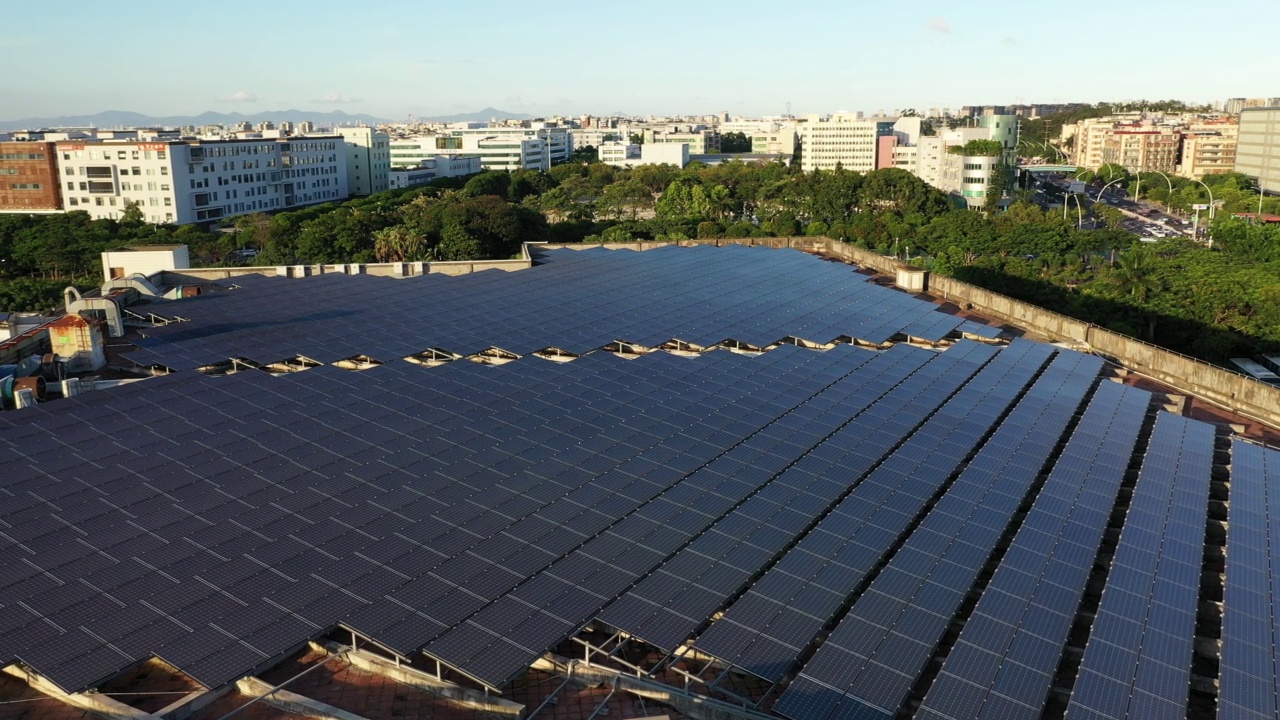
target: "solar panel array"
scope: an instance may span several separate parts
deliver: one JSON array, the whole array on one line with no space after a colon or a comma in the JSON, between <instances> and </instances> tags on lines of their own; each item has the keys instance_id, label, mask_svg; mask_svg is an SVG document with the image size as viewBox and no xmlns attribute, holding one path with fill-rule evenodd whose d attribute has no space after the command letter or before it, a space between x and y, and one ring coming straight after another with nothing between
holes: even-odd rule
<instances>
[{"instance_id":1,"label":"solar panel array","mask_svg":"<svg viewBox=\"0 0 1280 720\"><path fill-rule=\"evenodd\" d=\"M1204 547L1206 512L1215 441L1213 426L1160 412L1148 446L1067 711L1068 719L1097 718L1183 717L1186 712Z\"/></svg>"},{"instance_id":2,"label":"solar panel array","mask_svg":"<svg viewBox=\"0 0 1280 720\"><path fill-rule=\"evenodd\" d=\"M864 382L850 382L805 403L643 504L615 526L558 560L544 573L517 588L428 644L425 652L491 686L500 686L529 666L538 656L592 618L600 609L750 495L757 492L848 421L847 403L867 389ZM816 503L799 501L791 506L803 516L816 512Z\"/></svg>"},{"instance_id":3,"label":"solar panel array","mask_svg":"<svg viewBox=\"0 0 1280 720\"><path fill-rule=\"evenodd\" d=\"M1040 717L1081 598L1150 401L1150 393L1112 383L1101 384L968 620L914 717L924 720L1009 720Z\"/></svg>"},{"instance_id":4,"label":"solar panel array","mask_svg":"<svg viewBox=\"0 0 1280 720\"><path fill-rule=\"evenodd\" d=\"M824 626L828 623L964 459L1053 354L1048 346L1018 340L999 355L904 443L737 601L694 643L697 649L772 682L783 678Z\"/></svg>"},{"instance_id":5,"label":"solar panel array","mask_svg":"<svg viewBox=\"0 0 1280 720\"><path fill-rule=\"evenodd\" d=\"M1280 562L1280 452L1237 440L1232 444L1230 501L1226 551L1226 573L1223 603L1222 647L1219 680L1218 718L1225 720L1259 720L1275 718L1280 712L1277 672L1280 662L1280 591L1275 579Z\"/></svg>"},{"instance_id":6,"label":"solar panel array","mask_svg":"<svg viewBox=\"0 0 1280 720\"><path fill-rule=\"evenodd\" d=\"M599 615L605 623L665 650L671 652L789 546L903 440L903 429L914 429L996 354L991 347L964 343L921 368L904 381L894 373L883 386L884 394L873 390L859 407L842 409L860 413L767 486L722 519Z\"/></svg>"},{"instance_id":7,"label":"solar panel array","mask_svg":"<svg viewBox=\"0 0 1280 720\"><path fill-rule=\"evenodd\" d=\"M580 355L618 340L653 348L674 339L706 348L729 339L762 348L792 336L823 344L845 337L881 344L907 327L914 336L938 341L967 320L937 311L937 306L871 283L848 265L827 262L799 251L733 246L724 248L670 247L643 252L610 250L558 250L546 254L556 261L519 272L487 271L454 277L433 274L401 279L360 275L326 274L300 279L272 278L236 279L242 288L148 308L159 314L180 315L188 321L148 329L129 359L183 371L238 357L269 363L301 355L326 364L361 354L386 362L438 348L464 357L496 347L520 355L552 348Z\"/></svg>"},{"instance_id":8,"label":"solar panel array","mask_svg":"<svg viewBox=\"0 0 1280 720\"><path fill-rule=\"evenodd\" d=\"M1101 367L1100 359L1073 353L1058 355L848 612L774 706L774 711L794 719L855 718L894 718L929 660L955 614L1076 411L1089 392ZM1043 651L1057 657L1060 647L1046 643Z\"/></svg>"},{"instance_id":9,"label":"solar panel array","mask_svg":"<svg viewBox=\"0 0 1280 720\"><path fill-rule=\"evenodd\" d=\"M1005 348L964 340L941 352L900 345L879 353L846 344L824 352L787 345L755 357L720 351L689 357L589 353L569 364L526 358L496 366L457 362L430 369L395 361L359 373L326 366L279 376L253 371L219 377L181 373L0 416L0 665L20 660L68 691L86 690L146 657L158 656L211 688L262 670L309 640L343 627L404 658L425 653L487 687L499 688L588 624L610 626L668 652L685 646L785 688L771 709L794 720L882 718L911 711L911 693L923 693L919 719L1035 717L1042 711L1124 477L1139 451L1142 465L1068 711L1070 717L1182 717L1186 704L1215 434L1211 426L1161 413L1147 442L1148 393L1099 380L1099 359L1020 339ZM157 330L139 359L188 368L234 356L266 361L301 355L328 362L363 353L387 361L434 347L464 355L496 346L522 355L551 346L580 354L618 340L652 347L673 339L705 347L728 339L763 347L788 336L817 341L994 332L867 281L846 267L793 252L737 247L553 252L533 271L405 279L326 275L301 280L249 277L238 290L172 305L191 320ZM1274 717L1280 588L1274 580L1280 453L1237 442L1233 450L1219 713L1224 718ZM965 623L954 644L945 631L957 620Z\"/></svg>"},{"instance_id":10,"label":"solar panel array","mask_svg":"<svg viewBox=\"0 0 1280 720\"><path fill-rule=\"evenodd\" d=\"M719 352L695 360L656 353L630 362L605 354L565 365L531 358L495 368L467 362L429 370L403 363L360 374L326 367L279 378L255 372L220 378L174 375L0 417L2 540L0 547L0 662L24 660L67 690L78 690L154 653L208 686L218 686L343 621L402 611L397 591L430 570L475 590L484 586L464 573L476 564L501 573L469 548L543 538L508 563L550 560L623 514L629 492L676 481L876 356L848 345L825 353L789 347L754 358ZM406 637L405 623L372 633L390 647Z\"/></svg>"}]
</instances>

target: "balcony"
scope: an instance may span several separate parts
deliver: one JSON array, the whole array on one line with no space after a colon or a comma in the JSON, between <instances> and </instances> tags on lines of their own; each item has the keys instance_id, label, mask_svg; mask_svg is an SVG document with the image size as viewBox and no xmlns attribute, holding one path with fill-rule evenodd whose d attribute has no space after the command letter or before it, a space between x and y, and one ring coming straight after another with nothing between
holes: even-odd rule
<instances>
[{"instance_id":1,"label":"balcony","mask_svg":"<svg viewBox=\"0 0 1280 720\"><path fill-rule=\"evenodd\" d=\"M201 147L190 147L188 150L188 163L203 163L206 159L206 155L205 148Z\"/></svg>"}]
</instances>

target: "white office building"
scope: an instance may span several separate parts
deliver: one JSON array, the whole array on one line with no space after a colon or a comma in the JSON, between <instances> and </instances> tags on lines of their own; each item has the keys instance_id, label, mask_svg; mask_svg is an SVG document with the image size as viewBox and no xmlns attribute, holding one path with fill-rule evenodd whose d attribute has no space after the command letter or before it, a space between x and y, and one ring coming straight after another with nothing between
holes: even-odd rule
<instances>
[{"instance_id":1,"label":"white office building","mask_svg":"<svg viewBox=\"0 0 1280 720\"><path fill-rule=\"evenodd\" d=\"M545 171L553 165L568 161L572 153L573 141L568 128L540 122L532 127L452 127L441 130L435 134L396 139L391 142L391 164L395 167L414 167L422 160L442 155L458 155L479 157L485 170L513 170L523 168Z\"/></svg>"},{"instance_id":2,"label":"white office building","mask_svg":"<svg viewBox=\"0 0 1280 720\"><path fill-rule=\"evenodd\" d=\"M830 116L810 114L804 124L801 137L802 155L802 171L809 172L820 169L833 170L838 166L846 170L868 173L877 168L877 152L880 137L893 134L894 118L864 118L860 114L838 113Z\"/></svg>"},{"instance_id":3,"label":"white office building","mask_svg":"<svg viewBox=\"0 0 1280 720\"><path fill-rule=\"evenodd\" d=\"M605 143L599 147L599 159L602 163L620 167L633 167L639 165L652 165L669 164L681 169L689 163L689 146L685 144L662 143L641 145L615 141Z\"/></svg>"},{"instance_id":4,"label":"white office building","mask_svg":"<svg viewBox=\"0 0 1280 720\"><path fill-rule=\"evenodd\" d=\"M593 147L599 149L605 142L621 141L626 142L629 138L629 132L627 128L571 128L569 132L572 138L572 147L576 149L587 147Z\"/></svg>"},{"instance_id":5,"label":"white office building","mask_svg":"<svg viewBox=\"0 0 1280 720\"><path fill-rule=\"evenodd\" d=\"M186 224L213 221L254 212L287 210L318 203L345 200L348 196L345 144L340 136L309 136L305 137L145 142L141 141L65 142L56 143L59 175L65 210L84 210L95 218L120 218L128 204L137 204L148 222Z\"/></svg>"},{"instance_id":6,"label":"white office building","mask_svg":"<svg viewBox=\"0 0 1280 720\"><path fill-rule=\"evenodd\" d=\"M337 128L336 133L345 140L348 188L352 195L368 195L384 191L389 188L389 174L391 167L389 135L368 127Z\"/></svg>"},{"instance_id":7,"label":"white office building","mask_svg":"<svg viewBox=\"0 0 1280 720\"><path fill-rule=\"evenodd\" d=\"M461 177L479 173L483 170L480 158L476 156L447 156L444 155L422 160L418 166L391 169L389 177L389 187L393 190L425 185L437 179L449 177Z\"/></svg>"}]
</instances>

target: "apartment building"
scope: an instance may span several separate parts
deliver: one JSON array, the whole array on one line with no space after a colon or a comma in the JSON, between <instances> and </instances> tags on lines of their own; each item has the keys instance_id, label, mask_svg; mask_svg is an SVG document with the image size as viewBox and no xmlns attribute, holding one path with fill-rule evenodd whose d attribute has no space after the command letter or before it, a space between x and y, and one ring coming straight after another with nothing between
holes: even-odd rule
<instances>
[{"instance_id":1,"label":"apartment building","mask_svg":"<svg viewBox=\"0 0 1280 720\"><path fill-rule=\"evenodd\" d=\"M36 213L59 212L62 206L54 143L33 141L0 142L0 213Z\"/></svg>"},{"instance_id":2,"label":"apartment building","mask_svg":"<svg viewBox=\"0 0 1280 720\"><path fill-rule=\"evenodd\" d=\"M1170 174L1176 172L1182 137L1178 130L1166 127L1120 128L1104 136L1102 146L1102 164L1114 164L1122 166L1129 172L1159 171Z\"/></svg>"},{"instance_id":3,"label":"apartment building","mask_svg":"<svg viewBox=\"0 0 1280 720\"><path fill-rule=\"evenodd\" d=\"M1237 147L1235 161L1235 171L1249 176L1255 180L1263 192L1271 194L1280 193L1280 106L1272 107L1246 108L1240 114Z\"/></svg>"},{"instance_id":4,"label":"apartment building","mask_svg":"<svg viewBox=\"0 0 1280 720\"><path fill-rule=\"evenodd\" d=\"M119 218L129 204L137 204L148 222L185 224L214 221L253 212L287 210L318 203L342 200L348 197L345 141L339 136L306 136L298 137L210 139L175 141L72 141L55 143L60 182L66 210L84 210L95 218Z\"/></svg>"},{"instance_id":5,"label":"apartment building","mask_svg":"<svg viewBox=\"0 0 1280 720\"><path fill-rule=\"evenodd\" d=\"M336 128L336 134L343 138L346 150L348 188L352 195L368 195L384 191L389 188L389 173L391 169L390 148L390 135L367 127Z\"/></svg>"},{"instance_id":6,"label":"apartment building","mask_svg":"<svg viewBox=\"0 0 1280 720\"><path fill-rule=\"evenodd\" d=\"M1219 174L1231 172L1235 169L1239 127L1238 122L1224 120L1192 125L1183 131L1179 162L1177 174L1190 179L1198 179L1206 175Z\"/></svg>"},{"instance_id":7,"label":"apartment building","mask_svg":"<svg viewBox=\"0 0 1280 720\"><path fill-rule=\"evenodd\" d=\"M1243 110L1248 109L1264 107L1273 107L1280 106L1280 98L1232 98L1225 101L1224 106L1224 112L1232 115L1241 114Z\"/></svg>"},{"instance_id":8,"label":"apartment building","mask_svg":"<svg viewBox=\"0 0 1280 720\"><path fill-rule=\"evenodd\" d=\"M796 126L792 124L775 124L770 127L749 134L753 154L763 154L794 155L799 142Z\"/></svg>"},{"instance_id":9,"label":"apartment building","mask_svg":"<svg viewBox=\"0 0 1280 720\"><path fill-rule=\"evenodd\" d=\"M847 170L866 172L876 169L877 163L878 137L893 134L894 118L863 118L858 114L838 113L828 116L813 114L809 115L803 127L801 138L803 172L811 172L818 169L831 170L839 166Z\"/></svg>"}]
</instances>

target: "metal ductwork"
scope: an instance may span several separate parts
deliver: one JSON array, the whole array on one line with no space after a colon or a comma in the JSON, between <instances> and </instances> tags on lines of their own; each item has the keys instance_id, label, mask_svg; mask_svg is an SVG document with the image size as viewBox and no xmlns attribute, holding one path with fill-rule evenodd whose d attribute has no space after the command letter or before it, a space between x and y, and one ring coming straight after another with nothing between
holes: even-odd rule
<instances>
[{"instance_id":1,"label":"metal ductwork","mask_svg":"<svg viewBox=\"0 0 1280 720\"><path fill-rule=\"evenodd\" d=\"M112 290L121 289L133 289L143 296L158 298L165 298L165 293L155 286L146 275L139 273L134 273L128 277L112 279L101 286L103 295L109 295Z\"/></svg>"},{"instance_id":2,"label":"metal ductwork","mask_svg":"<svg viewBox=\"0 0 1280 720\"><path fill-rule=\"evenodd\" d=\"M82 297L77 289L73 287L66 287L64 291L65 310L67 314L77 314L83 311L105 311L110 337L122 337L125 331L122 313L120 308L112 297Z\"/></svg>"}]
</instances>

